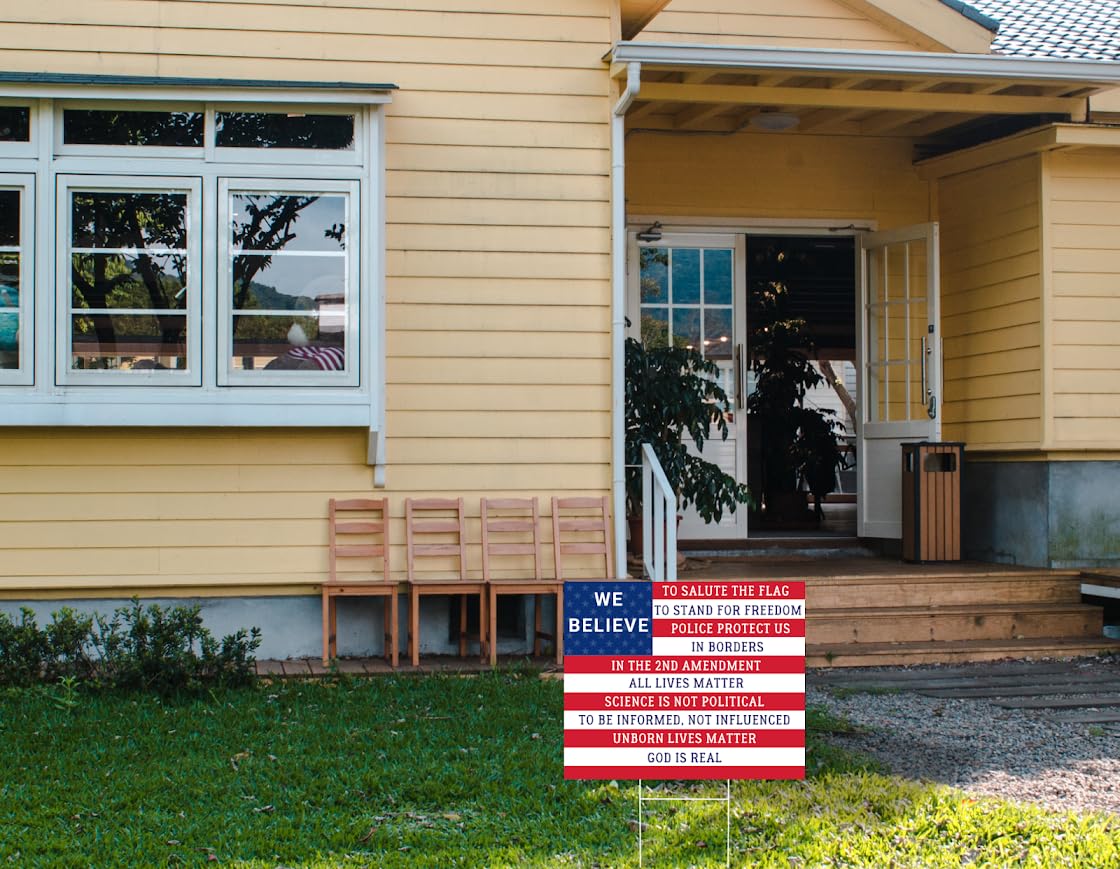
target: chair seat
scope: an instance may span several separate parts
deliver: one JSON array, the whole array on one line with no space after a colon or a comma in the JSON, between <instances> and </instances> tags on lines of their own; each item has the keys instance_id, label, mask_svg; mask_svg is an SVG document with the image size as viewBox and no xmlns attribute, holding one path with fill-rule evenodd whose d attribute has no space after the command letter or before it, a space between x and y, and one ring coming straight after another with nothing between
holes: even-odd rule
<instances>
[{"instance_id":1,"label":"chair seat","mask_svg":"<svg viewBox=\"0 0 1120 869\"><path fill-rule=\"evenodd\" d=\"M344 596L348 595L363 596L376 596L396 594L401 592L400 584L396 582L387 583L379 580L373 580L367 581L363 580L343 581L327 581L322 584L323 589L329 596Z\"/></svg>"}]
</instances>

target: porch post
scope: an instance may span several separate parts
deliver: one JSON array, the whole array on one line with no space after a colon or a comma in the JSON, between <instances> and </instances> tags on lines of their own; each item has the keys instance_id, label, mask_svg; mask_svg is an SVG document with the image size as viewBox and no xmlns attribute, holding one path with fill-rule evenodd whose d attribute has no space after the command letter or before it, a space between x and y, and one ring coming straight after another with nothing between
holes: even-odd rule
<instances>
[{"instance_id":1,"label":"porch post","mask_svg":"<svg viewBox=\"0 0 1120 869\"><path fill-rule=\"evenodd\" d=\"M624 389L626 244L625 173L625 114L640 89L640 63L632 62L627 65L626 86L613 110L611 120L611 199L612 321L611 342L612 374L612 500L616 573L620 576L626 575L625 470L625 396Z\"/></svg>"}]
</instances>

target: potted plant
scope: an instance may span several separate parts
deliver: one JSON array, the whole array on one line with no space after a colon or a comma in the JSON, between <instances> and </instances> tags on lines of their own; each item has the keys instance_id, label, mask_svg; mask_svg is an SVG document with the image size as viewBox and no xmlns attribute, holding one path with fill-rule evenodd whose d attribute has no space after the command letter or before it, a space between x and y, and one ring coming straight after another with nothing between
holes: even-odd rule
<instances>
[{"instance_id":1,"label":"potted plant","mask_svg":"<svg viewBox=\"0 0 1120 869\"><path fill-rule=\"evenodd\" d=\"M835 436L842 427L832 410L805 406L806 391L825 381L808 357L814 346L806 330L805 320L790 316L787 309L788 289L782 282L767 283L760 291L761 314L751 335L749 364L756 377L755 388L746 401L747 412L757 419L761 446L763 500L768 521L783 524L810 521L803 483L816 498L816 521L822 517L820 499L834 488L836 470L845 464Z\"/></svg>"},{"instance_id":2,"label":"potted plant","mask_svg":"<svg viewBox=\"0 0 1120 869\"><path fill-rule=\"evenodd\" d=\"M706 522L720 521L725 510L732 512L741 504L750 504L751 498L748 488L698 454L707 440L715 434L725 440L729 434L725 414L729 399L716 380L717 366L692 349L668 345L649 347L629 337L625 346L625 427L626 507L631 526L631 543L634 547L640 525L642 490L641 471L643 443L650 443L677 498L679 511L692 506ZM686 442L687 437L695 444L695 451Z\"/></svg>"}]
</instances>

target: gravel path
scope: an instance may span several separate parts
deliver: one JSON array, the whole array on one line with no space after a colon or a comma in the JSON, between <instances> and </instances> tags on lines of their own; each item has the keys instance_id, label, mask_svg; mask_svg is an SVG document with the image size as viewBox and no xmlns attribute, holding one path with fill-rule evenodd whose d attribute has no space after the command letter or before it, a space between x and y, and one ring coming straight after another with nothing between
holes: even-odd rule
<instances>
[{"instance_id":1,"label":"gravel path","mask_svg":"<svg viewBox=\"0 0 1120 869\"><path fill-rule=\"evenodd\" d=\"M1050 711L1007 709L981 699L947 699L923 697L913 693L831 693L810 678L806 699L862 727L865 733L830 737L836 744L875 757L901 776L951 785L975 795L986 795L1063 810L1107 812L1120 815L1120 728L1054 720ZM1120 664L1113 662L1085 663L1087 669L1099 668L1101 673L1118 673Z\"/></svg>"}]
</instances>

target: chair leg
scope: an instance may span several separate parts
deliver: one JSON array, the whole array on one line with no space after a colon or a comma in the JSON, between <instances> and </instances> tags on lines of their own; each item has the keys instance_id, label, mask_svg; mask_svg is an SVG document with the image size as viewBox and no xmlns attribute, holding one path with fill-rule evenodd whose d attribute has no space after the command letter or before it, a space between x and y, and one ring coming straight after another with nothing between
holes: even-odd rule
<instances>
[{"instance_id":1,"label":"chair leg","mask_svg":"<svg viewBox=\"0 0 1120 869\"><path fill-rule=\"evenodd\" d=\"M556 661L558 665L563 665L563 650L564 628L563 620L564 602L564 597L563 586L558 586L556 594L555 635L554 644L556 656Z\"/></svg>"},{"instance_id":2,"label":"chair leg","mask_svg":"<svg viewBox=\"0 0 1120 869\"><path fill-rule=\"evenodd\" d=\"M337 596L331 595L328 601L329 628L330 644L329 650L332 658L337 658Z\"/></svg>"},{"instance_id":3,"label":"chair leg","mask_svg":"<svg viewBox=\"0 0 1120 869\"><path fill-rule=\"evenodd\" d=\"M322 662L324 667L329 666L331 644L330 627L330 623L328 611L330 604L330 597L325 587L322 591Z\"/></svg>"},{"instance_id":4,"label":"chair leg","mask_svg":"<svg viewBox=\"0 0 1120 869\"><path fill-rule=\"evenodd\" d=\"M386 595L383 605L384 629L384 645L383 650L384 656L392 668L396 668L398 661L397 636L397 608L396 593Z\"/></svg>"},{"instance_id":5,"label":"chair leg","mask_svg":"<svg viewBox=\"0 0 1120 869\"><path fill-rule=\"evenodd\" d=\"M459 658L466 658L468 645L468 604L466 595L459 595L460 609L459 640Z\"/></svg>"},{"instance_id":6,"label":"chair leg","mask_svg":"<svg viewBox=\"0 0 1120 869\"><path fill-rule=\"evenodd\" d=\"M535 657L539 657L541 653L542 610L543 596L538 594L534 596L534 622L533 653Z\"/></svg>"},{"instance_id":7,"label":"chair leg","mask_svg":"<svg viewBox=\"0 0 1120 869\"><path fill-rule=\"evenodd\" d=\"M497 592L495 588L491 587L488 592L487 599L487 643L489 651L489 660L492 667L497 666Z\"/></svg>"},{"instance_id":8,"label":"chair leg","mask_svg":"<svg viewBox=\"0 0 1120 869\"><path fill-rule=\"evenodd\" d=\"M410 622L408 646L412 667L419 667L419 594L414 588L410 594L410 610L409 614Z\"/></svg>"}]
</instances>

